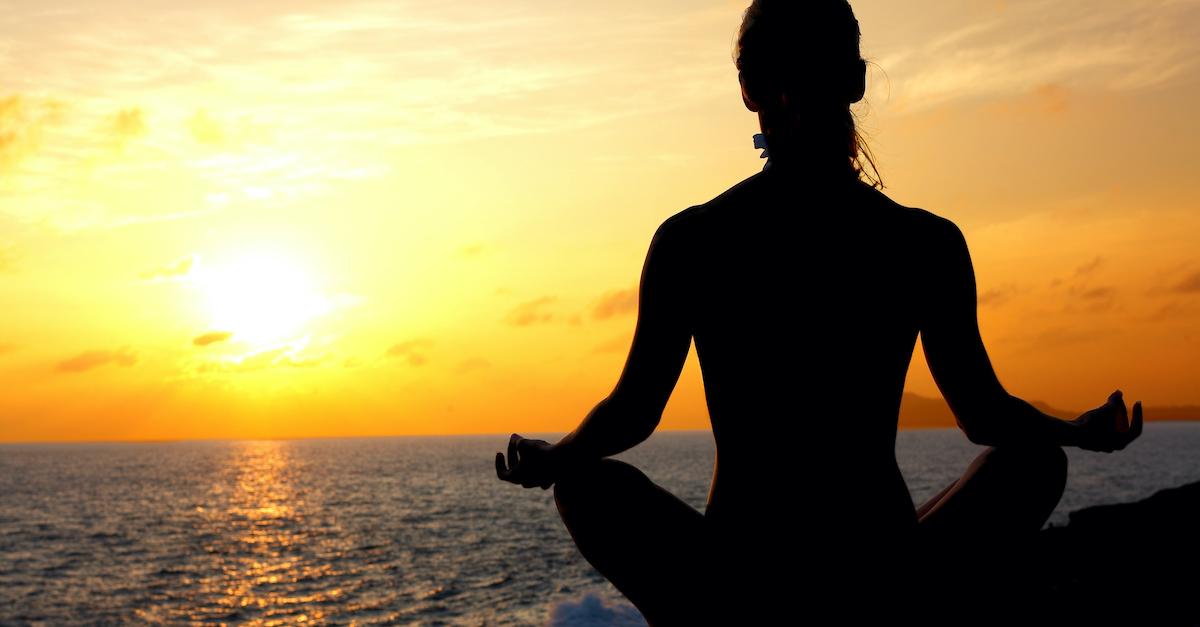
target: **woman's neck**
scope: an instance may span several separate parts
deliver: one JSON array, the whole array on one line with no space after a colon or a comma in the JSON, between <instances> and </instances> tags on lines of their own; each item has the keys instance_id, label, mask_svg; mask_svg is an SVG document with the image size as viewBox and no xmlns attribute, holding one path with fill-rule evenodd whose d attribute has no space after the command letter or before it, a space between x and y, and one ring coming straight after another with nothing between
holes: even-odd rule
<instances>
[{"instance_id":1,"label":"woman's neck","mask_svg":"<svg viewBox=\"0 0 1200 627\"><path fill-rule=\"evenodd\" d=\"M779 154L768 148L767 162L763 171L772 176L781 176L790 179L800 178L823 184L834 184L854 182L859 180L858 172L854 168L848 158L832 160L807 158L802 155L788 154Z\"/></svg>"}]
</instances>

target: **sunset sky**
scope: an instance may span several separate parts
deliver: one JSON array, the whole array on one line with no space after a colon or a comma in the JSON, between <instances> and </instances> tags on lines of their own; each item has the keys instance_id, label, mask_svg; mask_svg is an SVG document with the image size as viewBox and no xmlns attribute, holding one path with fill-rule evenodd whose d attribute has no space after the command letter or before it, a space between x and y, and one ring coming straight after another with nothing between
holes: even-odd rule
<instances>
[{"instance_id":1,"label":"sunset sky","mask_svg":"<svg viewBox=\"0 0 1200 627\"><path fill-rule=\"evenodd\" d=\"M624 362L636 318L636 285L652 233L667 216L711 198L763 167L751 141L758 119L742 106L730 53L745 0L575 3L534 0L439 2L216 2L8 0L0 24L0 441L539 432L569 430L613 388ZM1200 67L1200 0L952 1L855 0L871 74L867 99L857 110L892 199L953 219L964 231L976 266L982 334L1002 383L1016 396L1080 410L1100 405L1116 387L1147 406L1200 404ZM707 427L699 369L692 352L661 427ZM918 346L906 390L938 396Z\"/></svg>"}]
</instances>

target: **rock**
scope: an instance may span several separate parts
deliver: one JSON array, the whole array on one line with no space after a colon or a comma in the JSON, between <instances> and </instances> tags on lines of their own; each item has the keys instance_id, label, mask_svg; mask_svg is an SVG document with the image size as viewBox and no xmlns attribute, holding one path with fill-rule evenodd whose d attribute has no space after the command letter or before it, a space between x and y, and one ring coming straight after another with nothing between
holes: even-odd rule
<instances>
[{"instance_id":1,"label":"rock","mask_svg":"<svg viewBox=\"0 0 1200 627\"><path fill-rule=\"evenodd\" d=\"M1145 499L1130 503L1094 506L1072 512L1066 526L1048 528L1040 532L1035 553L1039 580L1049 593L1046 597L1059 619L1067 623L1164 625L1171 624L1200 625L1200 482L1160 491Z\"/></svg>"}]
</instances>

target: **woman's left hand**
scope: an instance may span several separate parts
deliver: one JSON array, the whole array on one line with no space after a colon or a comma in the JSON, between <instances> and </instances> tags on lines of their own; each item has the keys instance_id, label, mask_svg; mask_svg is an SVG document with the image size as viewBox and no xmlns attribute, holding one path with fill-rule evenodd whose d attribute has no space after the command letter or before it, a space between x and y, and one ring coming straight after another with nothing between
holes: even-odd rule
<instances>
[{"instance_id":1,"label":"woman's left hand","mask_svg":"<svg viewBox=\"0 0 1200 627\"><path fill-rule=\"evenodd\" d=\"M543 440L525 438L513 433L509 440L507 466L503 452L497 452L495 461L497 474L500 479L521 485L526 488L539 487L547 490L557 479L560 471L559 456L553 445Z\"/></svg>"}]
</instances>

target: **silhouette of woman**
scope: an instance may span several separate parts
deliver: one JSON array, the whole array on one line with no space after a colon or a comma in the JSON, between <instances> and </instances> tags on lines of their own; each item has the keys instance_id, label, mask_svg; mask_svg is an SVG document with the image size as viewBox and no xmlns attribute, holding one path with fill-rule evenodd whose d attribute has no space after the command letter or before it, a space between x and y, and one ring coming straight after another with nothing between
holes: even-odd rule
<instances>
[{"instance_id":1,"label":"silhouette of woman","mask_svg":"<svg viewBox=\"0 0 1200 627\"><path fill-rule=\"evenodd\" d=\"M865 93L865 62L859 53L859 25L847 0L755 0L746 11L737 38L736 63L744 104L759 117L768 159L764 168L711 200L668 217L652 237L641 276L637 325L627 361L614 390L570 433L555 444L514 435L495 461L499 478L528 487L553 488L558 512L583 556L637 607L651 625L756 624L833 609L842 617L916 610L931 593L991 601L1003 595L1005 557L1033 539L1061 498L1067 473L1066 445L1111 453L1138 437L1142 424L1141 402L1134 403L1131 423L1120 390L1099 407L1069 421L1050 416L1004 390L992 368L977 327L974 273L964 236L953 222L923 209L901 206L877 190L879 178L849 110ZM608 458L645 440L655 430L694 339L718 456L705 511L699 512L656 484L630 464ZM958 479L916 508L894 458L897 422L905 378L918 333L932 374L968 440L986 447Z\"/></svg>"}]
</instances>

